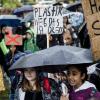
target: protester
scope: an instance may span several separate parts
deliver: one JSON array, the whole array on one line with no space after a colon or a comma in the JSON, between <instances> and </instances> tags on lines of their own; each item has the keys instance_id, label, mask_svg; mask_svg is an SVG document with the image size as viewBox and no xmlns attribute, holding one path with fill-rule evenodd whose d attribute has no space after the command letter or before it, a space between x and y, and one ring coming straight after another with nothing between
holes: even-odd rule
<instances>
[{"instance_id":1,"label":"protester","mask_svg":"<svg viewBox=\"0 0 100 100\"><path fill-rule=\"evenodd\" d=\"M4 83L2 70L1 65L0 66L0 93L5 90L5 88Z\"/></svg>"},{"instance_id":2,"label":"protester","mask_svg":"<svg viewBox=\"0 0 100 100\"><path fill-rule=\"evenodd\" d=\"M63 30L64 30L64 33L70 33L70 35L71 35L73 42L74 46L80 47L80 41L78 36L78 30L76 30L74 26L71 25L71 23L69 22L69 17L68 16L65 16L63 17ZM63 36L63 39L64 37L67 37L66 34L65 34L65 36ZM69 29L69 32L68 32ZM68 35L69 36L69 35ZM65 42L65 41L64 42ZM65 43L66 44L66 43ZM72 44L71 45L72 45Z\"/></svg>"},{"instance_id":3,"label":"protester","mask_svg":"<svg viewBox=\"0 0 100 100\"><path fill-rule=\"evenodd\" d=\"M63 27L64 31L65 31L71 27L72 27L71 24L70 24L67 16L64 16L63 19Z\"/></svg>"},{"instance_id":4,"label":"protester","mask_svg":"<svg viewBox=\"0 0 100 100\"><path fill-rule=\"evenodd\" d=\"M9 81L10 81L8 85L11 85L10 88L11 86L10 93L10 97L9 95L10 100L13 100L15 91L13 87L12 84L13 84L16 73L16 71L12 70L13 71L9 71L9 69L11 66L12 65L15 54L16 54L20 51L18 51L16 46L15 45L11 45L9 48L9 52L5 55L5 65L7 72L7 74L10 79ZM16 79L16 81L17 81L17 80Z\"/></svg>"},{"instance_id":5,"label":"protester","mask_svg":"<svg viewBox=\"0 0 100 100\"><path fill-rule=\"evenodd\" d=\"M59 45L59 42L57 34L50 34L49 32L48 36L49 34L49 47L56 46L54 45Z\"/></svg>"},{"instance_id":6,"label":"protester","mask_svg":"<svg viewBox=\"0 0 100 100\"><path fill-rule=\"evenodd\" d=\"M15 54L19 52L18 51L15 45L11 45L10 47L9 45L9 51L5 56L5 60L7 73L8 76L12 76L8 74L12 74L13 73L9 73L9 69L12 64L13 60Z\"/></svg>"},{"instance_id":7,"label":"protester","mask_svg":"<svg viewBox=\"0 0 100 100\"><path fill-rule=\"evenodd\" d=\"M30 30L33 35L33 42L36 43L36 38L37 34L34 28L34 22L30 21L29 22L25 22L26 31L29 30Z\"/></svg>"},{"instance_id":8,"label":"protester","mask_svg":"<svg viewBox=\"0 0 100 100\"><path fill-rule=\"evenodd\" d=\"M68 95L66 98L66 100L80 100L86 100L93 96L95 96L97 92L97 90L94 84L91 83L87 81L87 76L88 78L87 74L87 70L85 66L79 65L75 65L68 67L68 72L67 77L68 75L68 81L71 86L72 89L70 89L69 94L69 99L68 99ZM64 98L62 95L61 100L65 100L65 96ZM98 96L100 96L99 94Z\"/></svg>"},{"instance_id":9,"label":"protester","mask_svg":"<svg viewBox=\"0 0 100 100\"><path fill-rule=\"evenodd\" d=\"M24 69L23 72L23 79L18 90L18 95L15 97L19 98L16 100L34 100L32 99L37 100L43 100L42 93L38 78L37 74L38 74L35 69L30 68L28 69Z\"/></svg>"},{"instance_id":10,"label":"protester","mask_svg":"<svg viewBox=\"0 0 100 100\"><path fill-rule=\"evenodd\" d=\"M63 39L64 45L73 45L73 41L74 43L73 38L71 32L68 30L66 30L63 34Z\"/></svg>"},{"instance_id":11,"label":"protester","mask_svg":"<svg viewBox=\"0 0 100 100\"><path fill-rule=\"evenodd\" d=\"M44 77L41 82L41 86L43 90L42 89L43 96L43 100L60 100L61 92L61 90L59 84L53 79L46 77Z\"/></svg>"},{"instance_id":12,"label":"protester","mask_svg":"<svg viewBox=\"0 0 100 100\"><path fill-rule=\"evenodd\" d=\"M0 28L0 90L5 90L4 82L7 81L8 83L8 78L6 72L7 74L7 71L5 65L5 56L9 51L9 50L6 45L5 42L4 37L6 33L6 29L7 25L1 25ZM3 80L3 78L4 78L4 79Z\"/></svg>"},{"instance_id":13,"label":"protester","mask_svg":"<svg viewBox=\"0 0 100 100\"><path fill-rule=\"evenodd\" d=\"M27 30L26 33L26 40L24 42L24 51L27 51L25 50L33 52L34 54L34 52L39 50L38 46L34 43L33 42L33 35L34 35L31 30Z\"/></svg>"},{"instance_id":14,"label":"protester","mask_svg":"<svg viewBox=\"0 0 100 100\"><path fill-rule=\"evenodd\" d=\"M91 44L88 32L87 27L87 23L86 25L85 21L78 31L78 36L80 40L81 47L84 48L90 49L91 48Z\"/></svg>"},{"instance_id":15,"label":"protester","mask_svg":"<svg viewBox=\"0 0 100 100\"><path fill-rule=\"evenodd\" d=\"M60 93L56 92L59 90L59 88L56 88L56 90L55 92L55 87L57 87L57 83L56 85L55 82L55 81L51 79L49 79L46 77L45 77L41 79L39 77L39 71L33 68L25 68L27 69L23 69L23 77L22 81L19 85L17 90L15 96L17 100L59 100L60 96L61 95L57 95ZM53 85L52 83L53 81Z\"/></svg>"}]
</instances>

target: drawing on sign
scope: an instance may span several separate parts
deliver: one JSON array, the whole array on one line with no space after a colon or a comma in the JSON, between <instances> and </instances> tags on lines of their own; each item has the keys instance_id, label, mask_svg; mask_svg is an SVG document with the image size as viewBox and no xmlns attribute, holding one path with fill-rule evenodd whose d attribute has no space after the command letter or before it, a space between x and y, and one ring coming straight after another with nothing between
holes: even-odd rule
<instances>
[{"instance_id":1,"label":"drawing on sign","mask_svg":"<svg viewBox=\"0 0 100 100\"><path fill-rule=\"evenodd\" d=\"M19 35L6 35L6 41L7 39L6 44L7 45L22 45L21 40L21 36ZM20 41L17 40L20 39Z\"/></svg>"},{"instance_id":2,"label":"drawing on sign","mask_svg":"<svg viewBox=\"0 0 100 100\"><path fill-rule=\"evenodd\" d=\"M34 8L33 12L34 18L34 27L37 32L37 34L49 34L47 33L56 34L61 34L63 31L63 8L61 7L57 7L59 6L55 7L51 6L53 7L44 7L40 8L42 7Z\"/></svg>"},{"instance_id":3,"label":"drawing on sign","mask_svg":"<svg viewBox=\"0 0 100 100\"><path fill-rule=\"evenodd\" d=\"M6 45L22 45L22 35L17 35L19 34L13 35L12 30L12 28L8 28L8 33L9 34L5 35L5 41Z\"/></svg>"}]
</instances>

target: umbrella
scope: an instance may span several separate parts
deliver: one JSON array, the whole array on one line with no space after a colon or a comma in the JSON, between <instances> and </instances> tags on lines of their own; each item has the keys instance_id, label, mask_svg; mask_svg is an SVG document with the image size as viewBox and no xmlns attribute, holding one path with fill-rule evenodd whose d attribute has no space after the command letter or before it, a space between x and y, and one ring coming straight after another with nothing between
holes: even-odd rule
<instances>
[{"instance_id":1,"label":"umbrella","mask_svg":"<svg viewBox=\"0 0 100 100\"><path fill-rule=\"evenodd\" d=\"M0 15L0 25L5 25L15 27L16 27L21 25L20 21L21 23L21 19L15 15Z\"/></svg>"},{"instance_id":2,"label":"umbrella","mask_svg":"<svg viewBox=\"0 0 100 100\"><path fill-rule=\"evenodd\" d=\"M69 21L71 24L73 26L77 28L78 28L83 24L84 20L84 18L83 13L79 12L69 12L65 14L62 16L67 16Z\"/></svg>"},{"instance_id":3,"label":"umbrella","mask_svg":"<svg viewBox=\"0 0 100 100\"><path fill-rule=\"evenodd\" d=\"M16 8L13 12L13 14L17 14L15 15L25 12L33 11L33 9L32 5L25 5L19 8Z\"/></svg>"},{"instance_id":4,"label":"umbrella","mask_svg":"<svg viewBox=\"0 0 100 100\"><path fill-rule=\"evenodd\" d=\"M79 7L82 8L82 6L81 1L79 1L68 5L66 8L67 10L71 11L76 12Z\"/></svg>"},{"instance_id":5,"label":"umbrella","mask_svg":"<svg viewBox=\"0 0 100 100\"><path fill-rule=\"evenodd\" d=\"M13 69L25 68L36 67L40 69L45 68L43 69L47 68L50 69L48 68L53 69L55 66L55 68L63 65L67 66L65 65L80 64L88 64L93 62L92 55L91 56L91 51L89 49L85 49L77 47L69 46L53 46L55 47L50 47L50 48L39 51L38 51L35 53L27 55L22 57L13 64L10 69L12 70Z\"/></svg>"},{"instance_id":6,"label":"umbrella","mask_svg":"<svg viewBox=\"0 0 100 100\"><path fill-rule=\"evenodd\" d=\"M24 18L22 21L23 22L28 22L34 19L33 12L29 12Z\"/></svg>"}]
</instances>

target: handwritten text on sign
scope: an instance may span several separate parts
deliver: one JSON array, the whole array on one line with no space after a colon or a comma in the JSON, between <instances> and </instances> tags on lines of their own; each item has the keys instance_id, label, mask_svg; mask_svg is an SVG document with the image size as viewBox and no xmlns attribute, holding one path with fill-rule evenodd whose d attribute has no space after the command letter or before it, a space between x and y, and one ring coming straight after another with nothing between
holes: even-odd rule
<instances>
[{"instance_id":1,"label":"handwritten text on sign","mask_svg":"<svg viewBox=\"0 0 100 100\"><path fill-rule=\"evenodd\" d=\"M82 3L83 8L85 16L91 15L95 13L100 12L100 0L83 0Z\"/></svg>"},{"instance_id":2,"label":"handwritten text on sign","mask_svg":"<svg viewBox=\"0 0 100 100\"><path fill-rule=\"evenodd\" d=\"M88 25L88 29L90 33L89 33L91 37L96 36L94 35L100 34L100 0L83 0L82 3L83 8L86 20Z\"/></svg>"},{"instance_id":3,"label":"handwritten text on sign","mask_svg":"<svg viewBox=\"0 0 100 100\"><path fill-rule=\"evenodd\" d=\"M63 12L63 8L61 7L56 6L58 7L53 7L49 6L51 7L42 7L34 8L33 12L34 20L34 27L38 34L49 34L47 33L56 34L61 34L63 31L63 16L62 18Z\"/></svg>"},{"instance_id":4,"label":"handwritten text on sign","mask_svg":"<svg viewBox=\"0 0 100 100\"><path fill-rule=\"evenodd\" d=\"M88 31L90 38L91 42L91 46L93 54L94 59L95 61L100 60L100 45L99 47L100 41L100 0L82 0L82 4L85 16L85 17L87 24Z\"/></svg>"},{"instance_id":5,"label":"handwritten text on sign","mask_svg":"<svg viewBox=\"0 0 100 100\"><path fill-rule=\"evenodd\" d=\"M93 37L97 35L100 35L100 12L98 13L96 13L91 16L92 15L87 16L87 25L89 32L91 35Z\"/></svg>"}]
</instances>

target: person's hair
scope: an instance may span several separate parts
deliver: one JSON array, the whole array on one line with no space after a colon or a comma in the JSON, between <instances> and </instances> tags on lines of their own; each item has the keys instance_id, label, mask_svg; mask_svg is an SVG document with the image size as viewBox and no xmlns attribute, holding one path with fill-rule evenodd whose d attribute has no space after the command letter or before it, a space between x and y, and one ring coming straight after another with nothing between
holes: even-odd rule
<instances>
[{"instance_id":1,"label":"person's hair","mask_svg":"<svg viewBox=\"0 0 100 100\"><path fill-rule=\"evenodd\" d=\"M1 29L5 27L7 27L7 25L6 24L2 24L0 27L1 27Z\"/></svg>"},{"instance_id":2,"label":"person's hair","mask_svg":"<svg viewBox=\"0 0 100 100\"><path fill-rule=\"evenodd\" d=\"M88 78L87 69L87 65L83 64L79 64L75 65L71 65L74 67L77 69L78 69L78 70L81 74L81 76L85 75L85 78L81 81L84 83ZM69 65L69 67L70 67L70 66Z\"/></svg>"},{"instance_id":3,"label":"person's hair","mask_svg":"<svg viewBox=\"0 0 100 100\"><path fill-rule=\"evenodd\" d=\"M65 16L63 17L67 19L66 25L70 24L68 16Z\"/></svg>"},{"instance_id":4,"label":"person's hair","mask_svg":"<svg viewBox=\"0 0 100 100\"><path fill-rule=\"evenodd\" d=\"M21 86L20 86L24 92L29 91L34 91L32 86L31 86L29 82L25 77L23 74L23 79L21 83ZM40 86L38 77L37 76L35 80L37 81L35 81L36 89L35 91L38 91L36 92L41 91L41 87Z\"/></svg>"}]
</instances>

